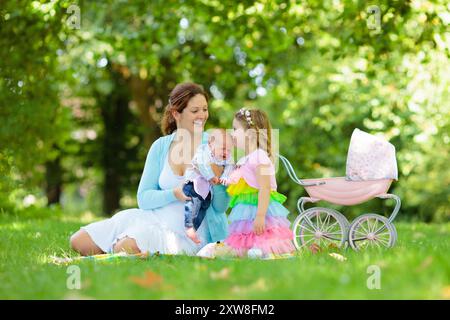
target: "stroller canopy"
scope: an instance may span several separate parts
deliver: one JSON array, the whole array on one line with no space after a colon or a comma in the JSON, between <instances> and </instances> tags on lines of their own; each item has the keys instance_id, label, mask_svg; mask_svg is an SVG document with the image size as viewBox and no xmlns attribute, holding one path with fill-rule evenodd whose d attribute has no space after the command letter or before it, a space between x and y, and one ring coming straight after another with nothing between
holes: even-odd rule
<instances>
[{"instance_id":1,"label":"stroller canopy","mask_svg":"<svg viewBox=\"0 0 450 320\"><path fill-rule=\"evenodd\" d=\"M392 179L398 180L398 175L397 164L395 154L395 147L387 141L379 137L367 133L356 128L352 134L347 157L346 170L346 176L347 180L352 180L356 181L367 180Z\"/></svg>"}]
</instances>

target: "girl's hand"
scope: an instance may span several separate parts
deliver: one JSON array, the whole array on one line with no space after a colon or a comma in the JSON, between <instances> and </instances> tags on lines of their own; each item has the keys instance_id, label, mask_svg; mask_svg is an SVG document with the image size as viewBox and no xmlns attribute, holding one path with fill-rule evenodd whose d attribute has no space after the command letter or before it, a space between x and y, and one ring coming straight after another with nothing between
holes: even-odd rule
<instances>
[{"instance_id":1,"label":"girl's hand","mask_svg":"<svg viewBox=\"0 0 450 320\"><path fill-rule=\"evenodd\" d=\"M259 215L257 214L255 219L254 221L253 228L256 235L260 235L264 233L265 229L265 216Z\"/></svg>"},{"instance_id":2,"label":"girl's hand","mask_svg":"<svg viewBox=\"0 0 450 320\"><path fill-rule=\"evenodd\" d=\"M182 185L177 187L173 189L173 192L176 198L181 201L183 202L188 201L192 199L191 197L187 197L184 193L182 189L183 189L184 184Z\"/></svg>"}]
</instances>

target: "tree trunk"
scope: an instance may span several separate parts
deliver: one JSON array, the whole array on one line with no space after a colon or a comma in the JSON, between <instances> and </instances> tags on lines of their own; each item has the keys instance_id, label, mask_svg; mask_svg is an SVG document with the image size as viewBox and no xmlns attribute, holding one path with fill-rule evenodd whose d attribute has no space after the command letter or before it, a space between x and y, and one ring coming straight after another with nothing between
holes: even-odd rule
<instances>
[{"instance_id":1,"label":"tree trunk","mask_svg":"<svg viewBox=\"0 0 450 320\"><path fill-rule=\"evenodd\" d=\"M148 80L144 80L133 74L130 79L130 87L132 99L136 104L139 111L139 117L144 129L143 141L146 148L148 149L157 138L161 136L161 133L158 121L158 115L155 101L160 100L149 92L154 90L150 90L150 83Z\"/></svg>"},{"instance_id":2,"label":"tree trunk","mask_svg":"<svg viewBox=\"0 0 450 320\"><path fill-rule=\"evenodd\" d=\"M104 171L103 198L103 212L107 215L111 215L120 208L120 204L122 180L126 165L126 145L125 130L129 113L128 105L129 97L125 81L117 72L111 71L111 79L114 84L114 88L101 105L101 113L103 121L104 129L102 160Z\"/></svg>"},{"instance_id":3,"label":"tree trunk","mask_svg":"<svg viewBox=\"0 0 450 320\"><path fill-rule=\"evenodd\" d=\"M131 74L126 66L122 66L113 64L111 67L111 77L114 83L114 88L109 96L101 103L102 116L104 124L103 162L102 164L104 171L103 210L105 214L110 215L114 213L120 206L121 188L126 172L125 168L128 160L124 154L126 151L125 128L128 120L132 116L128 106L130 98L136 104L139 120L144 129L143 136L143 144L148 151L153 142L162 135L159 124L159 120L163 111L168 99L168 86L172 86L175 82L170 73L162 81L163 84L160 89L157 84L141 78L137 75Z\"/></svg>"},{"instance_id":4,"label":"tree trunk","mask_svg":"<svg viewBox=\"0 0 450 320\"><path fill-rule=\"evenodd\" d=\"M62 181L63 170L61 164L61 157L58 155L55 159L46 162L45 166L46 168L46 186L47 206L54 204L59 204L61 195L63 182Z\"/></svg>"},{"instance_id":5,"label":"tree trunk","mask_svg":"<svg viewBox=\"0 0 450 320\"><path fill-rule=\"evenodd\" d=\"M139 113L139 119L144 129L143 138L144 145L148 149L154 141L162 135L160 128L160 122L164 109L168 102L168 93L172 90L176 83L176 76L170 71L172 67L167 59L161 59L160 63L162 68L168 71L163 74L163 79L151 81L146 79L141 79L139 75L135 74L131 74L130 70L125 66L113 64L112 68L122 75L123 78L127 80L129 85L131 98L135 103Z\"/></svg>"}]
</instances>

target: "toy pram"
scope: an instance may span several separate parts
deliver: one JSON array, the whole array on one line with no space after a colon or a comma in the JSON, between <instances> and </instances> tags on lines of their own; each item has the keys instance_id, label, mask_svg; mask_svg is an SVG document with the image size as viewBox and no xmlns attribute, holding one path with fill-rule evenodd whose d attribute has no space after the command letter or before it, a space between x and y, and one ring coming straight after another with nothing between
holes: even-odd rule
<instances>
[{"instance_id":1,"label":"toy pram","mask_svg":"<svg viewBox=\"0 0 450 320\"><path fill-rule=\"evenodd\" d=\"M393 247L398 236L393 222L401 206L400 198L396 195L387 193L393 180L397 180L397 165L395 157L395 147L388 142L359 130L355 129L352 135L347 160L346 177L340 177L316 179L298 179L292 166L286 158L280 155L279 157L286 169L290 178L296 183L304 187L310 197L301 197L297 203L299 214L293 224L294 242L297 249L316 243L319 247L333 246L344 247L348 244L355 250L371 247ZM322 200L333 204L349 206L356 205L375 198L394 199L395 207L389 218L373 213L364 214L359 216L350 223L344 215L334 209L321 207L315 207L305 210L304 205Z\"/></svg>"}]
</instances>

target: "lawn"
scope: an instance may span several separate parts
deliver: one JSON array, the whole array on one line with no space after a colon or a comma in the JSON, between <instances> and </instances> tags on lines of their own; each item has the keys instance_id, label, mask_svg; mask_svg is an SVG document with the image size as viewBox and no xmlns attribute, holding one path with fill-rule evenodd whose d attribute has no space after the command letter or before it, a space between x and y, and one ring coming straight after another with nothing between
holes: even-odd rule
<instances>
[{"instance_id":1,"label":"lawn","mask_svg":"<svg viewBox=\"0 0 450 320\"><path fill-rule=\"evenodd\" d=\"M449 238L450 224L397 223L398 239L396 247L388 250L373 249L363 252L355 252L349 249L338 251L347 260L341 261L329 255L337 249L314 253L304 250L294 259L265 261L251 260L206 260L194 257L178 256L162 256L139 260L125 259L107 262L95 261L82 261L75 264L80 267L81 290L71 290L67 288L68 266L55 265L49 262L52 255L65 256L76 256L68 247L68 236L93 217L20 218L3 215L0 219L0 299L437 299L450 299L450 261ZM373 265L380 268L380 288L368 289L367 279L372 276Z\"/></svg>"}]
</instances>

